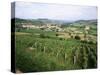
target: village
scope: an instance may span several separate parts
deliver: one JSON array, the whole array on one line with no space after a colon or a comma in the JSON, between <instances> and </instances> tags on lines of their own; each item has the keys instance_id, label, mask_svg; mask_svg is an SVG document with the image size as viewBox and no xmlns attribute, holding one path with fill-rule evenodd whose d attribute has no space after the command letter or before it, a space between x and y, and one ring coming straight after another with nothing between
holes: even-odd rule
<instances>
[{"instance_id":1,"label":"village","mask_svg":"<svg viewBox=\"0 0 100 75\"><path fill-rule=\"evenodd\" d=\"M20 28L29 30L30 29L39 29L45 31L52 31L56 32L58 36L56 37L67 39L71 38L75 38L77 35L80 39L81 40L88 40L86 41L92 40L96 38L96 36L93 36L88 34L90 29L92 28L88 25L86 25L83 27L83 31L77 28L77 26L75 27L71 27L72 25L71 23L71 26L63 28L62 28L61 24L45 23L47 24L41 25L34 25L31 23L20 23ZM96 40L95 39L95 41L96 41Z\"/></svg>"},{"instance_id":2,"label":"village","mask_svg":"<svg viewBox=\"0 0 100 75\"><path fill-rule=\"evenodd\" d=\"M40 25L34 25L30 23L21 23L22 28L31 29L41 29L47 31L64 31L61 27L61 25L54 24L50 24Z\"/></svg>"}]
</instances>

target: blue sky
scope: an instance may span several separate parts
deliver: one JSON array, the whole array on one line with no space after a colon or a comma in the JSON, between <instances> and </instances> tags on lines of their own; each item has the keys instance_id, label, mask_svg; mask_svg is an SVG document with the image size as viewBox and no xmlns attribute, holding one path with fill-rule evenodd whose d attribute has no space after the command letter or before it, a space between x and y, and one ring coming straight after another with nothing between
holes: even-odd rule
<instances>
[{"instance_id":1,"label":"blue sky","mask_svg":"<svg viewBox=\"0 0 100 75\"><path fill-rule=\"evenodd\" d=\"M16 12L15 16L16 18L31 19L46 18L50 19L63 20L71 21L80 20L84 20L97 19L97 8L94 6L78 6L74 5L60 4L53 4L39 3L23 2L16 2L16 6L15 10Z\"/></svg>"}]
</instances>

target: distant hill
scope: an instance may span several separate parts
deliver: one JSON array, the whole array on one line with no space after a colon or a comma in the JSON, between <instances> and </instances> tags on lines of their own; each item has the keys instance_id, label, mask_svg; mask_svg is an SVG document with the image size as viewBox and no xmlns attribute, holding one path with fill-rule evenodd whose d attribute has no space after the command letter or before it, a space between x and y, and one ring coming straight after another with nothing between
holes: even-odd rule
<instances>
[{"instance_id":1,"label":"distant hill","mask_svg":"<svg viewBox=\"0 0 100 75\"><path fill-rule=\"evenodd\" d=\"M94 20L80 20L73 22L75 23L79 23L81 25L97 25L97 20L96 19Z\"/></svg>"},{"instance_id":2,"label":"distant hill","mask_svg":"<svg viewBox=\"0 0 100 75\"><path fill-rule=\"evenodd\" d=\"M18 23L16 22L21 23L32 23L34 25L39 25L43 24L41 25L49 23L50 24L61 24L65 22L66 21L61 20L57 20L47 19L42 19L44 18L40 19L42 18L36 19L25 19L15 18L15 22Z\"/></svg>"},{"instance_id":3,"label":"distant hill","mask_svg":"<svg viewBox=\"0 0 100 75\"><path fill-rule=\"evenodd\" d=\"M45 19L42 18L41 20L41 18L37 19L25 19L15 18L11 20L15 20L15 23L30 23L34 25L39 25L52 24L58 24L65 25L69 25L73 24L74 26L74 24L79 25L97 25L97 20L80 20L73 22L69 22L61 20L57 20L47 19L43 18Z\"/></svg>"}]
</instances>

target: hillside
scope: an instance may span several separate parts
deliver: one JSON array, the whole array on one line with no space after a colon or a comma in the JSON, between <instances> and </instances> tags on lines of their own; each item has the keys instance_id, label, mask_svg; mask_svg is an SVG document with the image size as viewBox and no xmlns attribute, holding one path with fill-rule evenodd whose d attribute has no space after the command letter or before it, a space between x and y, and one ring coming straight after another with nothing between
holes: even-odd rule
<instances>
[{"instance_id":1,"label":"hillside","mask_svg":"<svg viewBox=\"0 0 100 75\"><path fill-rule=\"evenodd\" d=\"M36 19L25 19L15 18L15 22L17 26L18 24L23 23L31 23L33 25L41 25L50 24L54 24L67 25L97 25L97 20L96 19L94 20L81 20L70 22L61 20L57 20L45 19L40 19L42 18ZM12 20L14 20L13 18Z\"/></svg>"}]
</instances>

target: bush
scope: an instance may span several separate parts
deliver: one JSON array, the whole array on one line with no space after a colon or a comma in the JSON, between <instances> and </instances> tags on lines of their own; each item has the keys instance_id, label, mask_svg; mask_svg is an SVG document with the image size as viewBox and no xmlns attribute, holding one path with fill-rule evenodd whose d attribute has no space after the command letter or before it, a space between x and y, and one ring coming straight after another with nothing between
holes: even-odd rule
<instances>
[{"instance_id":1,"label":"bush","mask_svg":"<svg viewBox=\"0 0 100 75\"><path fill-rule=\"evenodd\" d=\"M80 36L75 36L76 41L77 40L80 40Z\"/></svg>"},{"instance_id":2,"label":"bush","mask_svg":"<svg viewBox=\"0 0 100 75\"><path fill-rule=\"evenodd\" d=\"M88 43L90 44L94 44L93 41L89 41Z\"/></svg>"},{"instance_id":3,"label":"bush","mask_svg":"<svg viewBox=\"0 0 100 75\"><path fill-rule=\"evenodd\" d=\"M59 38L60 40L64 40L64 38Z\"/></svg>"},{"instance_id":4,"label":"bush","mask_svg":"<svg viewBox=\"0 0 100 75\"><path fill-rule=\"evenodd\" d=\"M88 41L84 40L80 42L83 42L81 43L93 44L95 43L92 41Z\"/></svg>"},{"instance_id":5,"label":"bush","mask_svg":"<svg viewBox=\"0 0 100 75\"><path fill-rule=\"evenodd\" d=\"M70 37L73 38L73 36Z\"/></svg>"},{"instance_id":6,"label":"bush","mask_svg":"<svg viewBox=\"0 0 100 75\"><path fill-rule=\"evenodd\" d=\"M40 34L41 39L42 38L43 38L47 37L43 34Z\"/></svg>"},{"instance_id":7,"label":"bush","mask_svg":"<svg viewBox=\"0 0 100 75\"><path fill-rule=\"evenodd\" d=\"M59 36L59 34L56 34L56 36Z\"/></svg>"},{"instance_id":8,"label":"bush","mask_svg":"<svg viewBox=\"0 0 100 75\"><path fill-rule=\"evenodd\" d=\"M40 34L40 38L52 38L49 36L44 34Z\"/></svg>"},{"instance_id":9,"label":"bush","mask_svg":"<svg viewBox=\"0 0 100 75\"><path fill-rule=\"evenodd\" d=\"M89 43L85 40L81 40L82 43Z\"/></svg>"}]
</instances>

